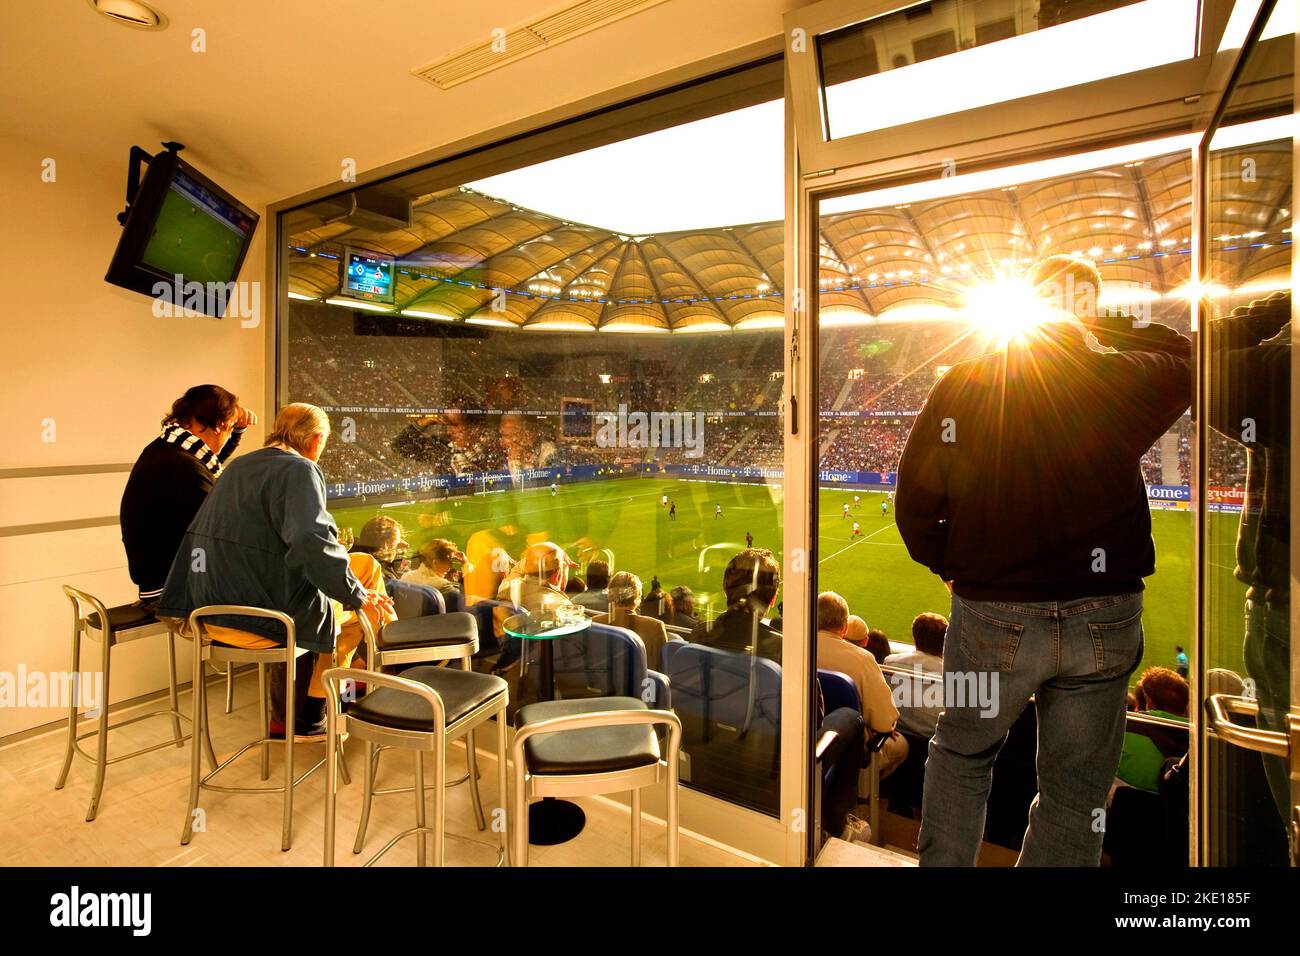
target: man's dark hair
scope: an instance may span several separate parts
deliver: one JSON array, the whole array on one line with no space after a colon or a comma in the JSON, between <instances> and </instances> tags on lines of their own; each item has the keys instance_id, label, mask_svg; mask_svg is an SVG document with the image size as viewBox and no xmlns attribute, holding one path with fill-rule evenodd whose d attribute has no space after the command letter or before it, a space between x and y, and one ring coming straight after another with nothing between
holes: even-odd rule
<instances>
[{"instance_id":1,"label":"man's dark hair","mask_svg":"<svg viewBox=\"0 0 1300 956\"><path fill-rule=\"evenodd\" d=\"M589 563L587 567L587 585L589 589L598 590L603 590L608 587L609 579L609 564L605 561L597 560Z\"/></svg>"},{"instance_id":2,"label":"man's dark hair","mask_svg":"<svg viewBox=\"0 0 1300 956\"><path fill-rule=\"evenodd\" d=\"M565 589L565 593L571 595L580 594L586 590L586 585L582 578L576 575L568 577Z\"/></svg>"},{"instance_id":3,"label":"man's dark hair","mask_svg":"<svg viewBox=\"0 0 1300 956\"><path fill-rule=\"evenodd\" d=\"M949 623L946 617L935 613L925 612L915 617L912 624L912 634L915 648L923 653L939 657L943 656L945 638Z\"/></svg>"},{"instance_id":4,"label":"man's dark hair","mask_svg":"<svg viewBox=\"0 0 1300 956\"><path fill-rule=\"evenodd\" d=\"M694 610L694 596L693 591L688 587L680 586L673 589L670 594L675 610L683 614L691 615Z\"/></svg>"},{"instance_id":5,"label":"man's dark hair","mask_svg":"<svg viewBox=\"0 0 1300 956\"><path fill-rule=\"evenodd\" d=\"M180 397L173 402L170 412L162 421L162 426L195 422L208 429L218 428L232 419L238 406L238 397L220 386L206 384L191 387Z\"/></svg>"},{"instance_id":6,"label":"man's dark hair","mask_svg":"<svg viewBox=\"0 0 1300 956\"><path fill-rule=\"evenodd\" d=\"M770 549L749 548L741 551L729 562L724 572L723 587L729 607L747 599L758 604L751 609L766 611L777 594L780 584L780 566Z\"/></svg>"},{"instance_id":7,"label":"man's dark hair","mask_svg":"<svg viewBox=\"0 0 1300 956\"><path fill-rule=\"evenodd\" d=\"M891 652L891 646L886 634L881 630L873 628L868 631L868 635L865 647L879 663L882 665Z\"/></svg>"}]
</instances>

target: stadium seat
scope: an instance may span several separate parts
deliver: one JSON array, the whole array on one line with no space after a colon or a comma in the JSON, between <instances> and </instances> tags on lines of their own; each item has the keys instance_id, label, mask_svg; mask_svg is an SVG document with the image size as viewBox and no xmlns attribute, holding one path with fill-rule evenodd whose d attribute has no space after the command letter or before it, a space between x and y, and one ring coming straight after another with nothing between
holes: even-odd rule
<instances>
[{"instance_id":1,"label":"stadium seat","mask_svg":"<svg viewBox=\"0 0 1300 956\"><path fill-rule=\"evenodd\" d=\"M590 697L634 697L655 708L665 709L671 706L670 682L667 676L647 667L645 646L640 637L628 629L612 625L593 623L586 631L553 642L555 691L559 699L572 699ZM535 684L540 669L530 666L520 685L520 704L538 700L540 695ZM530 659L539 652L538 642L530 641L528 651ZM646 699L647 688L651 693L650 699Z\"/></svg>"},{"instance_id":2,"label":"stadium seat","mask_svg":"<svg viewBox=\"0 0 1300 956\"><path fill-rule=\"evenodd\" d=\"M404 620L428 615L445 613L449 610L443 596L436 588L407 581L395 580L386 582L386 588L393 601L398 620Z\"/></svg>"},{"instance_id":3,"label":"stadium seat","mask_svg":"<svg viewBox=\"0 0 1300 956\"><path fill-rule=\"evenodd\" d=\"M779 738L781 703L781 668L770 660L694 644L679 646L668 661L668 679L673 690L673 706L683 725L683 750L689 758L689 782L697 789L769 814L779 813Z\"/></svg>"}]
</instances>

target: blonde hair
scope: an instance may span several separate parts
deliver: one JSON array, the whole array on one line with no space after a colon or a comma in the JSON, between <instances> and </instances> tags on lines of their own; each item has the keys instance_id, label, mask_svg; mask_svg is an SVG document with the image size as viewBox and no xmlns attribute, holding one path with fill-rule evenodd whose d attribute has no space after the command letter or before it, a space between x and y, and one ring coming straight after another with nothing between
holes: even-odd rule
<instances>
[{"instance_id":1,"label":"blonde hair","mask_svg":"<svg viewBox=\"0 0 1300 956\"><path fill-rule=\"evenodd\" d=\"M845 630L847 626L849 617L849 608L845 599L837 593L832 591L826 591L818 595L817 602L817 624L819 629L837 633Z\"/></svg>"},{"instance_id":2,"label":"blonde hair","mask_svg":"<svg viewBox=\"0 0 1300 956\"><path fill-rule=\"evenodd\" d=\"M325 412L317 406L305 403L291 403L281 408L264 442L264 446L279 445L304 454L315 437L328 438L331 430L329 419Z\"/></svg>"},{"instance_id":3,"label":"blonde hair","mask_svg":"<svg viewBox=\"0 0 1300 956\"><path fill-rule=\"evenodd\" d=\"M643 594L642 584L639 578L630 572L622 571L614 574L610 579L607 590L610 603L618 607L628 607L635 609L640 606Z\"/></svg>"}]
</instances>

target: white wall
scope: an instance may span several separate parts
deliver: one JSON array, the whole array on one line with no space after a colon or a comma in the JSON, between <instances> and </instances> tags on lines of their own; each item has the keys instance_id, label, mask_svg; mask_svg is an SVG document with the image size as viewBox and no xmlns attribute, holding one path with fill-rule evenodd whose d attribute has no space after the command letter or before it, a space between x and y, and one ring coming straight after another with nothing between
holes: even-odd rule
<instances>
[{"instance_id":1,"label":"white wall","mask_svg":"<svg viewBox=\"0 0 1300 956\"><path fill-rule=\"evenodd\" d=\"M264 390L265 289L262 321L257 328L242 328L239 319L157 318L150 298L110 286L102 280L120 231L115 216L124 203L127 144L87 143L84 153L55 155L55 182L42 182L43 152L38 144L8 141L0 155L6 229L0 232L0 260L9 265L0 335L0 469L129 464L156 434L169 403L190 385L211 381L231 389L262 417L268 412ZM135 599L115 518L126 472L36 477L0 477L0 528L84 519L114 519L102 527L0 536L0 673L66 670L69 664L71 612L60 586L66 582L95 594L111 606ZM129 698L164 687L165 654L160 636L124 646L115 652L111 700ZM62 718L61 710L0 706L0 737ZM262 282L268 222L261 222L240 279ZM264 191L209 168L207 172L255 208ZM244 438L251 448L261 443L260 426ZM43 441L52 418L54 441ZM187 674L188 655L181 656L182 675Z\"/></svg>"}]
</instances>

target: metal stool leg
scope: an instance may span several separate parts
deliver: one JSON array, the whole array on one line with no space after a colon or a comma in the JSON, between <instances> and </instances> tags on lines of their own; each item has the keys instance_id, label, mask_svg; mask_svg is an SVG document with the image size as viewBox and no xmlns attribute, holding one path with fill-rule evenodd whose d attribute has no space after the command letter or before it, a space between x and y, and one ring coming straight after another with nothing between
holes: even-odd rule
<instances>
[{"instance_id":1,"label":"metal stool leg","mask_svg":"<svg viewBox=\"0 0 1300 956\"><path fill-rule=\"evenodd\" d=\"M188 803L181 839L181 845L188 845L192 837L195 813L198 807L200 781L201 777L201 740L206 740L205 709L203 702L206 696L203 670L204 664L201 640L195 634L192 686L191 769Z\"/></svg>"},{"instance_id":2,"label":"metal stool leg","mask_svg":"<svg viewBox=\"0 0 1300 956\"><path fill-rule=\"evenodd\" d=\"M465 739L465 744L467 752L467 764L468 780L477 828L480 832L486 830L486 823L479 786L479 772L477 764L474 729L467 731ZM468 671L472 670L472 658L467 655L461 658L462 669Z\"/></svg>"},{"instance_id":3,"label":"metal stool leg","mask_svg":"<svg viewBox=\"0 0 1300 956\"><path fill-rule=\"evenodd\" d=\"M498 826L500 837L500 843L503 859L507 857L509 852L508 829L509 810L508 805L508 796L509 792L505 727L506 720L504 703L495 716L497 743L497 782L498 786L497 803L501 817Z\"/></svg>"},{"instance_id":4,"label":"metal stool leg","mask_svg":"<svg viewBox=\"0 0 1300 956\"><path fill-rule=\"evenodd\" d=\"M340 778L343 784L347 786L351 784L350 772L349 772L346 761L346 755L344 751L344 743L342 735L340 733L338 740L336 749L339 762L338 766Z\"/></svg>"},{"instance_id":5,"label":"metal stool leg","mask_svg":"<svg viewBox=\"0 0 1300 956\"><path fill-rule=\"evenodd\" d=\"M291 848L294 780L294 723L296 687L295 672L295 662L291 659L286 659L286 672L284 761L285 765L285 785L282 836L282 850L287 851Z\"/></svg>"},{"instance_id":6,"label":"metal stool leg","mask_svg":"<svg viewBox=\"0 0 1300 956\"><path fill-rule=\"evenodd\" d=\"M415 755L415 768L414 772L415 784L417 839L417 865L421 867L427 866L427 827L425 801L424 752L416 750Z\"/></svg>"},{"instance_id":7,"label":"metal stool leg","mask_svg":"<svg viewBox=\"0 0 1300 956\"><path fill-rule=\"evenodd\" d=\"M55 786L56 791L61 789L65 786L75 754L78 718L78 699L75 693L70 696L67 742L64 762ZM80 674L80 643L81 635L79 619L74 611L74 622L71 658L71 674L75 676Z\"/></svg>"},{"instance_id":8,"label":"metal stool leg","mask_svg":"<svg viewBox=\"0 0 1300 956\"><path fill-rule=\"evenodd\" d=\"M112 641L112 631L107 629L101 633L103 646L102 657L102 687L99 701L96 759L96 774L91 798L86 817L86 822L91 822L95 819L104 784L107 763L110 681L110 668Z\"/></svg>"},{"instance_id":9,"label":"metal stool leg","mask_svg":"<svg viewBox=\"0 0 1300 956\"><path fill-rule=\"evenodd\" d=\"M436 734L434 754L435 761L433 787L434 801L433 842L433 865L440 868L444 866L445 842L445 828L446 738L445 733ZM475 782L471 775L471 783Z\"/></svg>"},{"instance_id":10,"label":"metal stool leg","mask_svg":"<svg viewBox=\"0 0 1300 956\"><path fill-rule=\"evenodd\" d=\"M641 796L639 788L631 791L631 866L638 868L641 864Z\"/></svg>"},{"instance_id":11,"label":"metal stool leg","mask_svg":"<svg viewBox=\"0 0 1300 956\"><path fill-rule=\"evenodd\" d=\"M510 820L513 837L513 850L511 864L517 867L528 867L528 825L529 821L528 802L526 792L526 769L517 762L514 771L514 800Z\"/></svg>"},{"instance_id":12,"label":"metal stool leg","mask_svg":"<svg viewBox=\"0 0 1300 956\"><path fill-rule=\"evenodd\" d=\"M175 738L175 744L178 749L183 748L184 743L179 714L179 707L177 683L175 643L175 634L171 627L168 627L166 637L169 685L169 707L172 712L171 719Z\"/></svg>"},{"instance_id":13,"label":"metal stool leg","mask_svg":"<svg viewBox=\"0 0 1300 956\"><path fill-rule=\"evenodd\" d=\"M264 782L269 779L270 767L270 755L268 694L266 665L257 663L258 685L259 719L263 739L261 746L261 778ZM290 729L286 723L286 733Z\"/></svg>"},{"instance_id":14,"label":"metal stool leg","mask_svg":"<svg viewBox=\"0 0 1300 956\"><path fill-rule=\"evenodd\" d=\"M327 716L327 746L329 754L326 770L326 793L324 851L324 866L333 868L335 857L335 834L337 797L336 760L342 760L341 752L335 748L337 736L337 719L332 703Z\"/></svg>"},{"instance_id":15,"label":"metal stool leg","mask_svg":"<svg viewBox=\"0 0 1300 956\"><path fill-rule=\"evenodd\" d=\"M234 696L233 676L234 666L233 662L228 661L226 668L226 688L225 711L226 715L232 713Z\"/></svg>"},{"instance_id":16,"label":"metal stool leg","mask_svg":"<svg viewBox=\"0 0 1300 956\"><path fill-rule=\"evenodd\" d=\"M357 835L353 849L354 854L359 854L362 849L369 820L375 785L378 755L376 744L367 741L367 750L365 758L365 772L363 788L363 807Z\"/></svg>"}]
</instances>

